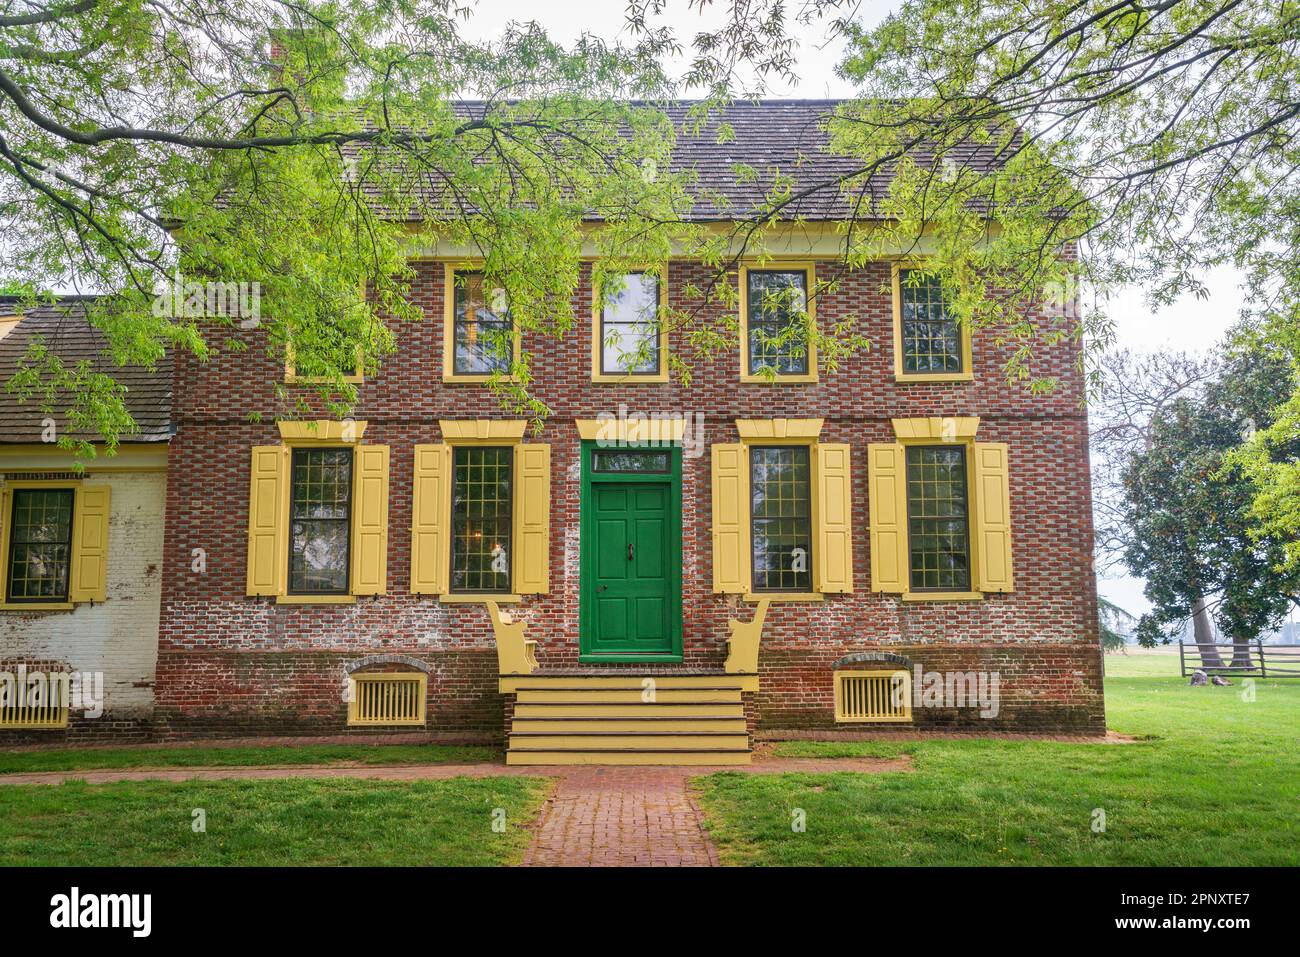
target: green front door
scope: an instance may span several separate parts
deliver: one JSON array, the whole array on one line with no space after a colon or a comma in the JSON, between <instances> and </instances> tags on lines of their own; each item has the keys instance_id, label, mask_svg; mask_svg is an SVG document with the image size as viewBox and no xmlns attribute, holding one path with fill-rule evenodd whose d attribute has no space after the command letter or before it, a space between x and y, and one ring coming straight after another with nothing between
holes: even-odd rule
<instances>
[{"instance_id":1,"label":"green front door","mask_svg":"<svg viewBox=\"0 0 1300 957\"><path fill-rule=\"evenodd\" d=\"M680 636L680 517L676 476L669 473L651 480L637 473L605 474L587 475L581 545L583 558L580 652L583 661L680 661Z\"/></svg>"}]
</instances>

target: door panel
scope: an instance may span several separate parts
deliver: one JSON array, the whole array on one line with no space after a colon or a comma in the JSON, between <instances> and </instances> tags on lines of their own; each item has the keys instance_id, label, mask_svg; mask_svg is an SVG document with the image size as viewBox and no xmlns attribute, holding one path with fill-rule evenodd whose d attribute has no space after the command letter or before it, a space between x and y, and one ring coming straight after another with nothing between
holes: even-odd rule
<instances>
[{"instance_id":1,"label":"door panel","mask_svg":"<svg viewBox=\"0 0 1300 957\"><path fill-rule=\"evenodd\" d=\"M666 655L674 652L670 573L670 535L677 525L672 519L672 487L666 482L639 484L592 484L592 541L582 545L593 550L594 560L587 567L594 571L593 581L583 581L584 590L591 589L593 611L590 633L582 635L581 648L584 654L637 655Z\"/></svg>"}]
</instances>

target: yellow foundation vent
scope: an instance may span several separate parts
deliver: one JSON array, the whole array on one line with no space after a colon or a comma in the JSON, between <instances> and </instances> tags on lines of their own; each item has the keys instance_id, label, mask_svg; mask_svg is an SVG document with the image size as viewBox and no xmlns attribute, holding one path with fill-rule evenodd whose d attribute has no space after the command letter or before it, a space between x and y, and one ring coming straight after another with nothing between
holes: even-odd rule
<instances>
[{"instance_id":1,"label":"yellow foundation vent","mask_svg":"<svg viewBox=\"0 0 1300 957\"><path fill-rule=\"evenodd\" d=\"M18 683L11 680L0 682L0 729L66 729L68 721L69 679L67 674L55 673L41 676L30 675L25 683Z\"/></svg>"},{"instance_id":2,"label":"yellow foundation vent","mask_svg":"<svg viewBox=\"0 0 1300 957\"><path fill-rule=\"evenodd\" d=\"M908 722L912 720L911 696L911 675L905 670L835 671L834 697L836 721L841 723L858 722Z\"/></svg>"},{"instance_id":3,"label":"yellow foundation vent","mask_svg":"<svg viewBox=\"0 0 1300 957\"><path fill-rule=\"evenodd\" d=\"M426 704L427 678L426 674L388 673L354 675L349 678L349 696L348 725L389 726L422 725L426 724Z\"/></svg>"}]
</instances>

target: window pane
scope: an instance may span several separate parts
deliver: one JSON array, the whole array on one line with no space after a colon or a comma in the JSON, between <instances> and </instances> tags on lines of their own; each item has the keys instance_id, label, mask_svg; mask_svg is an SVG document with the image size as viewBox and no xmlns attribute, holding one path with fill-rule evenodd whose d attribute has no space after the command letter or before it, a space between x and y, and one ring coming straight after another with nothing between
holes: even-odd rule
<instances>
[{"instance_id":1,"label":"window pane","mask_svg":"<svg viewBox=\"0 0 1300 957\"><path fill-rule=\"evenodd\" d=\"M764 367L771 367L776 374L804 374L808 372L808 348L806 331L807 311L807 274L803 271L749 270L747 274L748 346L749 374L756 374ZM789 337L773 341L784 334Z\"/></svg>"},{"instance_id":2,"label":"window pane","mask_svg":"<svg viewBox=\"0 0 1300 957\"><path fill-rule=\"evenodd\" d=\"M915 270L901 270L900 277L903 370L907 373L955 373L964 371L959 324L950 312L947 296L938 278Z\"/></svg>"},{"instance_id":3,"label":"window pane","mask_svg":"<svg viewBox=\"0 0 1300 957\"><path fill-rule=\"evenodd\" d=\"M602 346L601 371L605 373L654 374L660 371L658 308L659 304L658 279L651 273L629 273L607 289L602 312L601 342Z\"/></svg>"},{"instance_id":4,"label":"window pane","mask_svg":"<svg viewBox=\"0 0 1300 957\"><path fill-rule=\"evenodd\" d=\"M451 585L453 591L476 592L508 592L510 588L510 558L512 522L512 475L513 449L509 447L480 448L476 447L455 448L455 480L453 494Z\"/></svg>"},{"instance_id":5,"label":"window pane","mask_svg":"<svg viewBox=\"0 0 1300 957\"><path fill-rule=\"evenodd\" d=\"M291 498L290 571L289 592L305 594L328 593L346 594L348 590L352 463L352 449L325 448L321 449L294 449L292 457Z\"/></svg>"},{"instance_id":6,"label":"window pane","mask_svg":"<svg viewBox=\"0 0 1300 957\"><path fill-rule=\"evenodd\" d=\"M664 473L669 472L670 458L668 452L629 452L597 451L593 454L593 471L604 473L619 472Z\"/></svg>"},{"instance_id":7,"label":"window pane","mask_svg":"<svg viewBox=\"0 0 1300 957\"><path fill-rule=\"evenodd\" d=\"M484 274L480 272L454 272L454 350L453 369L456 374L486 375L495 372L508 373L513 359L513 329L508 309L486 297ZM504 293L493 291L492 300L499 299ZM492 311L494 305L501 309L500 313Z\"/></svg>"},{"instance_id":8,"label":"window pane","mask_svg":"<svg viewBox=\"0 0 1300 957\"><path fill-rule=\"evenodd\" d=\"M907 481L911 586L912 590L970 591L969 550L969 525L965 451L959 447L909 447L907 451Z\"/></svg>"},{"instance_id":9,"label":"window pane","mask_svg":"<svg viewBox=\"0 0 1300 957\"><path fill-rule=\"evenodd\" d=\"M751 529L753 560L753 586L756 591L812 591L811 507L809 450L806 446L786 447L763 447L751 448Z\"/></svg>"},{"instance_id":10,"label":"window pane","mask_svg":"<svg viewBox=\"0 0 1300 957\"><path fill-rule=\"evenodd\" d=\"M10 559L7 592L9 600L18 602L67 601L73 513L74 489L14 489L10 545Z\"/></svg>"}]
</instances>

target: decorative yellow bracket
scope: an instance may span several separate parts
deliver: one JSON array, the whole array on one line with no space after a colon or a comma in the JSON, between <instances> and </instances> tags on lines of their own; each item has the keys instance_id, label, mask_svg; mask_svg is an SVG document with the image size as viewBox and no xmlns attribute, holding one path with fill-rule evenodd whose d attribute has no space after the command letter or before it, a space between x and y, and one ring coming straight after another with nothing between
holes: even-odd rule
<instances>
[{"instance_id":1,"label":"decorative yellow bracket","mask_svg":"<svg viewBox=\"0 0 1300 957\"><path fill-rule=\"evenodd\" d=\"M535 653L536 640L525 638L525 623L515 623L509 613L501 611L497 602L489 600L486 604L491 617L497 649L499 670L499 674L504 675L530 674L539 668Z\"/></svg>"},{"instance_id":2,"label":"decorative yellow bracket","mask_svg":"<svg viewBox=\"0 0 1300 957\"><path fill-rule=\"evenodd\" d=\"M762 630L771 599L764 598L758 602L752 619L746 623L731 618L728 622L730 634L728 641L729 651L724 670L729 674L758 674L758 656Z\"/></svg>"}]
</instances>

